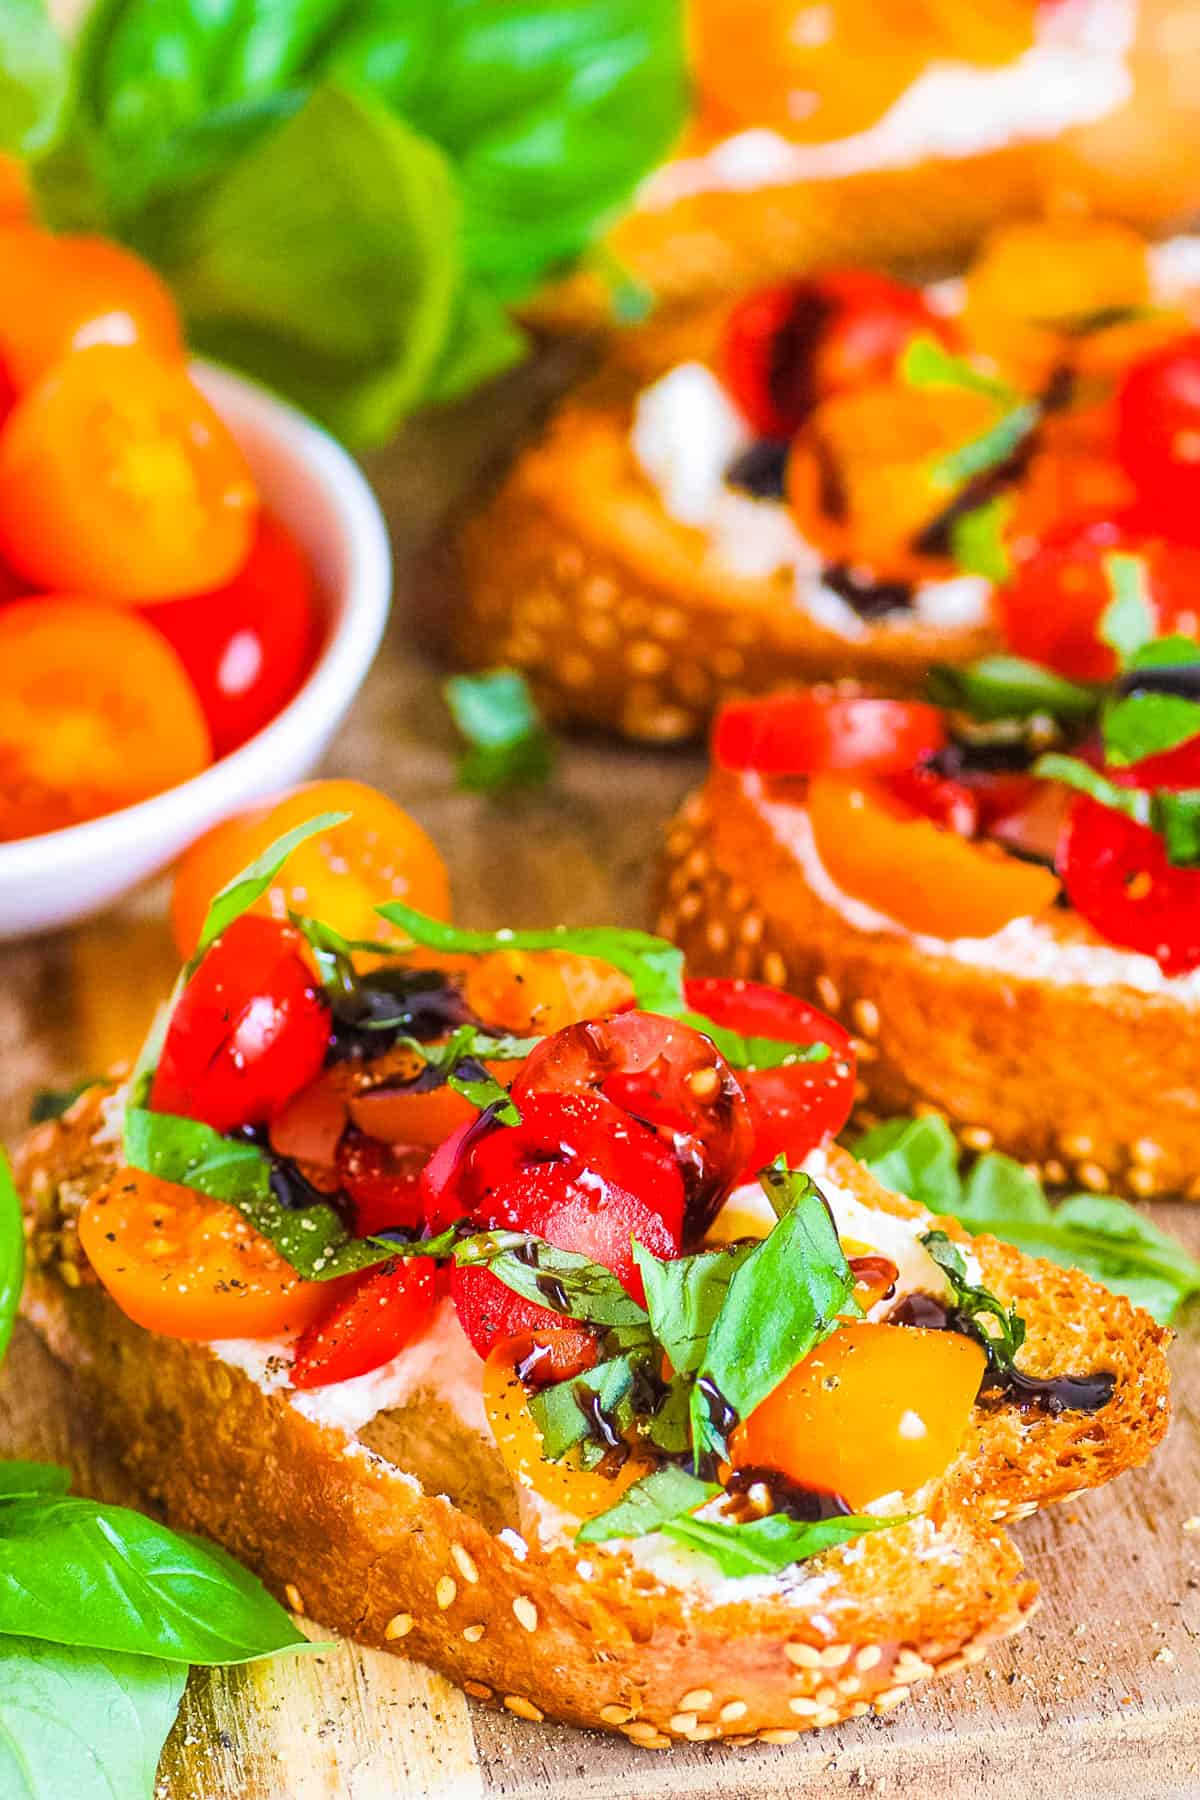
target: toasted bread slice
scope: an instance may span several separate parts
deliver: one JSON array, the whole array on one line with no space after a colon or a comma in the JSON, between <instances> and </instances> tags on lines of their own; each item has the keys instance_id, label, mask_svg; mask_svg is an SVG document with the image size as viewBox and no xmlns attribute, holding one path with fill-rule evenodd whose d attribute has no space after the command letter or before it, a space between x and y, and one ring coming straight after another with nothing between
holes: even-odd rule
<instances>
[{"instance_id":1,"label":"toasted bread slice","mask_svg":"<svg viewBox=\"0 0 1200 1800\"><path fill-rule=\"evenodd\" d=\"M1023 1358L1030 1370L1101 1365L1115 1376L1113 1399L1098 1413L1057 1417L981 1408L957 1458L921 1516L773 1577L733 1582L669 1557L654 1561L621 1544L579 1547L532 1526L485 1433L465 1431L426 1373L402 1408L359 1425L337 1424L278 1382L251 1378L228 1351L153 1336L125 1319L81 1263L71 1217L112 1169L93 1092L62 1122L32 1132L17 1156L34 1255L22 1308L54 1352L77 1374L100 1423L140 1481L176 1523L211 1535L260 1572L270 1585L331 1628L432 1662L478 1697L535 1720L547 1715L618 1730L647 1747L716 1738L785 1740L796 1731L895 1706L918 1680L955 1671L1029 1618L1037 1593L995 1515L1014 1516L1143 1462L1167 1426L1165 1332L1122 1299L983 1238L973 1245L987 1280L1022 1304L1030 1332ZM849 1184L867 1205L910 1219L921 1210L883 1190L842 1152L830 1151L818 1166L821 1180Z\"/></svg>"},{"instance_id":2,"label":"toasted bread slice","mask_svg":"<svg viewBox=\"0 0 1200 1800\"><path fill-rule=\"evenodd\" d=\"M550 716L618 730L633 738L666 742L697 735L721 699L818 679L853 678L898 694L922 692L931 661L967 662L996 646L990 627L942 627L900 612L850 638L824 625L795 601L793 577L782 569L769 578L745 578L712 561L707 534L671 519L636 462L629 442L633 400L646 369L700 350L715 328L711 314L621 353L637 370L615 363L561 408L540 440L523 452L493 498L466 526L461 539L462 584L450 625L454 649L471 666L505 664L525 671Z\"/></svg>"},{"instance_id":3,"label":"toasted bread slice","mask_svg":"<svg viewBox=\"0 0 1200 1800\"><path fill-rule=\"evenodd\" d=\"M1179 982L1143 990L1112 980L1063 979L1102 946L1076 914L1055 909L1038 920L1026 970L947 955L897 929L866 929L814 889L810 870L777 832L756 780L716 769L671 827L658 927L682 946L696 972L747 974L810 996L857 1032L864 1103L876 1113L900 1113L923 1105L942 1111L978 1148L989 1143L1038 1166L1052 1185L1070 1180L1095 1191L1200 1195L1195 1147L1200 1126L1200 1007Z\"/></svg>"}]
</instances>

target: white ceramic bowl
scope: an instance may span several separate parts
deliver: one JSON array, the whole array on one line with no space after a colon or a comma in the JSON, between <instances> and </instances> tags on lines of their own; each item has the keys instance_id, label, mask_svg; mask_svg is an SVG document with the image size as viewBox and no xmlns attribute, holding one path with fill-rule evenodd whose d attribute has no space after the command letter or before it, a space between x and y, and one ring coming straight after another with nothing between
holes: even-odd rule
<instances>
[{"instance_id":1,"label":"white ceramic bowl","mask_svg":"<svg viewBox=\"0 0 1200 1800\"><path fill-rule=\"evenodd\" d=\"M0 940L63 926L93 914L163 867L209 826L241 807L303 778L319 759L357 692L376 653L390 604L392 570L387 531L375 497L357 465L331 437L304 416L255 384L209 364L195 363L192 373L244 448L264 501L298 539L310 558L325 609L324 647L305 684L288 706L253 738L197 776L150 799L86 823L0 846Z\"/></svg>"}]
</instances>

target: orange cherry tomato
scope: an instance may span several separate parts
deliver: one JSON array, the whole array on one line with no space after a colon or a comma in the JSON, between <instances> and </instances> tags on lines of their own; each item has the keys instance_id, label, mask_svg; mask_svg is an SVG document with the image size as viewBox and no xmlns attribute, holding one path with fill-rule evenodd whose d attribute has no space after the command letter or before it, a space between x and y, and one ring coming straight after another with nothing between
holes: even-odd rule
<instances>
[{"instance_id":1,"label":"orange cherry tomato","mask_svg":"<svg viewBox=\"0 0 1200 1800\"><path fill-rule=\"evenodd\" d=\"M975 1341L959 1333L860 1322L837 1330L792 1371L735 1431L730 1445L734 1467L775 1469L805 1487L840 1494L855 1510L894 1492L911 1492L945 1471L962 1439L986 1366L985 1353Z\"/></svg>"},{"instance_id":2,"label":"orange cherry tomato","mask_svg":"<svg viewBox=\"0 0 1200 1800\"><path fill-rule=\"evenodd\" d=\"M320 813L343 812L352 815L345 823L300 845L254 910L285 920L290 909L316 917L353 940L395 936L375 912L375 906L395 899L443 919L450 913L449 877L442 859L425 831L388 797L361 782L333 779L302 784L214 827L188 850L178 868L172 899L173 930L182 958L192 954L208 907L215 894L277 838Z\"/></svg>"},{"instance_id":3,"label":"orange cherry tomato","mask_svg":"<svg viewBox=\"0 0 1200 1800\"><path fill-rule=\"evenodd\" d=\"M168 286L142 259L115 242L100 237L58 236L30 227L8 227L0 231L0 355L19 393L27 389L68 353L96 344L137 345L176 362L183 358L184 344L178 313Z\"/></svg>"},{"instance_id":4,"label":"orange cherry tomato","mask_svg":"<svg viewBox=\"0 0 1200 1800\"><path fill-rule=\"evenodd\" d=\"M348 1113L352 1122L369 1137L385 1143L435 1149L454 1132L479 1117L479 1109L449 1085L444 1085L425 1091L381 1087L361 1093L348 1102ZM483 1065L502 1085L511 1082L521 1065L515 1062L501 1062L492 1060Z\"/></svg>"},{"instance_id":5,"label":"orange cherry tomato","mask_svg":"<svg viewBox=\"0 0 1200 1800\"><path fill-rule=\"evenodd\" d=\"M1039 914L1054 902L1060 883L1049 870L1021 861L989 843L975 843L909 810L874 783L833 775L814 777L809 783L808 810L817 852L834 882L850 895L869 904L907 930L942 938L988 937L1014 919Z\"/></svg>"},{"instance_id":6,"label":"orange cherry tomato","mask_svg":"<svg viewBox=\"0 0 1200 1800\"><path fill-rule=\"evenodd\" d=\"M0 223L6 225L24 223L30 221L30 200L28 180L25 165L19 158L5 154L0 154Z\"/></svg>"},{"instance_id":7,"label":"orange cherry tomato","mask_svg":"<svg viewBox=\"0 0 1200 1800\"><path fill-rule=\"evenodd\" d=\"M471 960L465 970L464 994L468 1005L483 1021L517 1035L549 1034L572 1024L632 1005L634 991L628 978L599 960L565 952L500 951Z\"/></svg>"},{"instance_id":8,"label":"orange cherry tomato","mask_svg":"<svg viewBox=\"0 0 1200 1800\"><path fill-rule=\"evenodd\" d=\"M586 1519L605 1510L652 1467L648 1460L634 1453L611 1475L583 1469L568 1459L553 1463L545 1457L541 1435L530 1410L528 1390L517 1371L523 1367L531 1372L538 1385L571 1378L593 1366L597 1355L594 1337L584 1331L568 1327L551 1328L500 1340L488 1355L482 1372L485 1410L503 1462L517 1483L576 1517Z\"/></svg>"},{"instance_id":9,"label":"orange cherry tomato","mask_svg":"<svg viewBox=\"0 0 1200 1800\"><path fill-rule=\"evenodd\" d=\"M100 345L74 353L55 365L19 398L0 433L0 552L34 585L77 589L123 604L168 599L222 585L246 561L255 527L258 498L246 459L229 429L192 381L184 367L138 346Z\"/></svg>"},{"instance_id":10,"label":"orange cherry tomato","mask_svg":"<svg viewBox=\"0 0 1200 1800\"><path fill-rule=\"evenodd\" d=\"M271 1337L303 1328L327 1312L337 1298L341 1284L304 1281L234 1207L208 1199L192 1190L126 1167L87 1200L79 1216L79 1239L94 1271L117 1305L137 1324L168 1336L194 1340Z\"/></svg>"},{"instance_id":11,"label":"orange cherry tomato","mask_svg":"<svg viewBox=\"0 0 1200 1800\"><path fill-rule=\"evenodd\" d=\"M211 760L210 734L196 695L175 653L150 626L125 610L71 597L54 596L15 602L0 611L0 841L59 829L139 801L200 773Z\"/></svg>"}]
</instances>

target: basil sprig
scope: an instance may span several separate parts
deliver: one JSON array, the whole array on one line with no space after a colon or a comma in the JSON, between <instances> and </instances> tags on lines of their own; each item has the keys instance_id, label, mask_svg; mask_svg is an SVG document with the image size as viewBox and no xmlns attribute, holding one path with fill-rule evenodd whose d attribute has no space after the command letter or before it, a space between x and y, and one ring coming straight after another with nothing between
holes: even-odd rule
<instances>
[{"instance_id":1,"label":"basil sprig","mask_svg":"<svg viewBox=\"0 0 1200 1800\"><path fill-rule=\"evenodd\" d=\"M457 675L444 682L443 693L455 724L467 747L458 764L457 779L459 787L478 792L500 792L514 787L534 785L546 781L554 769L555 745L534 703L524 676L513 669L500 669L476 676Z\"/></svg>"},{"instance_id":2,"label":"basil sprig","mask_svg":"<svg viewBox=\"0 0 1200 1800\"><path fill-rule=\"evenodd\" d=\"M959 1148L947 1123L934 1117L888 1120L860 1137L853 1150L882 1184L940 1213L956 1217L972 1234L990 1233L1027 1253L1085 1273L1144 1308L1160 1323L1170 1323L1187 1303L1200 1294L1200 1262L1129 1203L1114 1197L1080 1193L1052 1205L1039 1181L1022 1164L997 1152L986 1152L962 1169Z\"/></svg>"}]
</instances>

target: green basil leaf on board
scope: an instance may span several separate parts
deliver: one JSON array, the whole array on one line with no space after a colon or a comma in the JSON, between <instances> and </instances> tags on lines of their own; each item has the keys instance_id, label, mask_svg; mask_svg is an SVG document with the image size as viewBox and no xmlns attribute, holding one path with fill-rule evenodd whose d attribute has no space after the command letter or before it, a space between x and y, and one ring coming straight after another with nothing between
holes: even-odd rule
<instances>
[{"instance_id":1,"label":"green basil leaf on board","mask_svg":"<svg viewBox=\"0 0 1200 1800\"><path fill-rule=\"evenodd\" d=\"M132 1655L72 1647L14 1636L0 1638L0 1791L7 1800L121 1800L155 1800L158 1761L177 1714L187 1678L186 1667L148 1655Z\"/></svg>"},{"instance_id":2,"label":"green basil leaf on board","mask_svg":"<svg viewBox=\"0 0 1200 1800\"><path fill-rule=\"evenodd\" d=\"M25 1244L22 1208L6 1153L0 1146L0 1361L2 1361L12 1335L24 1279Z\"/></svg>"},{"instance_id":3,"label":"green basil leaf on board","mask_svg":"<svg viewBox=\"0 0 1200 1800\"><path fill-rule=\"evenodd\" d=\"M929 696L935 703L966 712L982 722L1044 714L1061 719L1087 719L1099 708L1100 690L1072 682L1037 664L1012 655L995 654L965 667L935 664L929 673Z\"/></svg>"},{"instance_id":4,"label":"green basil leaf on board","mask_svg":"<svg viewBox=\"0 0 1200 1800\"><path fill-rule=\"evenodd\" d=\"M970 1282L963 1252L945 1232L935 1230L924 1234L920 1240L948 1280L956 1311L971 1325L976 1336L986 1346L990 1359L1001 1369L1010 1369L1026 1337L1026 1324L1013 1307L1006 1307L988 1288Z\"/></svg>"},{"instance_id":5,"label":"green basil leaf on board","mask_svg":"<svg viewBox=\"0 0 1200 1800\"><path fill-rule=\"evenodd\" d=\"M69 1470L55 1464L11 1460L0 1462L0 1505L12 1499L65 1493L70 1484Z\"/></svg>"},{"instance_id":6,"label":"green basil leaf on board","mask_svg":"<svg viewBox=\"0 0 1200 1800\"><path fill-rule=\"evenodd\" d=\"M676 1464L665 1464L631 1486L611 1508L587 1520L576 1533L576 1543L603 1542L619 1538L637 1538L660 1530L667 1523L686 1515L721 1492L717 1485L697 1478Z\"/></svg>"},{"instance_id":7,"label":"green basil leaf on board","mask_svg":"<svg viewBox=\"0 0 1200 1800\"><path fill-rule=\"evenodd\" d=\"M458 764L458 785L471 791L492 792L544 782L552 773L555 755L553 742L535 706L524 675L508 668L475 676L457 675L444 682L443 692L455 724L468 747Z\"/></svg>"},{"instance_id":8,"label":"green basil leaf on board","mask_svg":"<svg viewBox=\"0 0 1200 1800\"><path fill-rule=\"evenodd\" d=\"M1104 568L1112 596L1099 620L1098 637L1115 651L1123 667L1155 637L1155 616L1149 593L1147 568L1143 557L1120 553L1111 553L1104 558Z\"/></svg>"},{"instance_id":9,"label":"green basil leaf on board","mask_svg":"<svg viewBox=\"0 0 1200 1800\"><path fill-rule=\"evenodd\" d=\"M852 1299L854 1280L825 1200L808 1175L787 1174L788 1205L769 1235L753 1246L732 1277L726 1298L714 1321L697 1374L693 1415L697 1449L724 1452L726 1429L722 1416L722 1404L743 1420L835 1326Z\"/></svg>"},{"instance_id":10,"label":"green basil leaf on board","mask_svg":"<svg viewBox=\"0 0 1200 1800\"><path fill-rule=\"evenodd\" d=\"M0 1633L33 1637L56 1643L154 1657L178 1663L236 1664L308 1644L257 1579L217 1548L125 1508L60 1494L7 1500L0 1507Z\"/></svg>"},{"instance_id":11,"label":"green basil leaf on board","mask_svg":"<svg viewBox=\"0 0 1200 1800\"><path fill-rule=\"evenodd\" d=\"M34 156L54 140L66 99L69 79L67 48L50 20L43 0L5 0L0 12L0 150L23 157Z\"/></svg>"},{"instance_id":12,"label":"green basil leaf on board","mask_svg":"<svg viewBox=\"0 0 1200 1800\"><path fill-rule=\"evenodd\" d=\"M1183 1306L1200 1294L1200 1262L1128 1202L1109 1196L1077 1194L1052 1205L1039 1181L1021 1163L994 1151L975 1159L964 1182L958 1171L958 1145L943 1119L889 1120L862 1136L852 1149L885 1186L958 1220L971 1232L992 1234L1030 1254L1083 1272L1146 1309L1159 1323L1170 1323Z\"/></svg>"},{"instance_id":13,"label":"green basil leaf on board","mask_svg":"<svg viewBox=\"0 0 1200 1800\"><path fill-rule=\"evenodd\" d=\"M795 1521L785 1514L777 1513L744 1523L737 1523L686 1517L664 1523L660 1528L664 1535L715 1560L724 1575L731 1578L778 1574L781 1570L872 1532L894 1528L908 1521L908 1516L845 1515L815 1522Z\"/></svg>"},{"instance_id":14,"label":"green basil leaf on board","mask_svg":"<svg viewBox=\"0 0 1200 1800\"><path fill-rule=\"evenodd\" d=\"M1011 561L1004 540L1004 533L1013 512L1013 501L1010 495L999 495L954 519L950 528L950 547L953 560L965 572L979 575L998 585L1005 583L1011 575Z\"/></svg>"}]
</instances>

